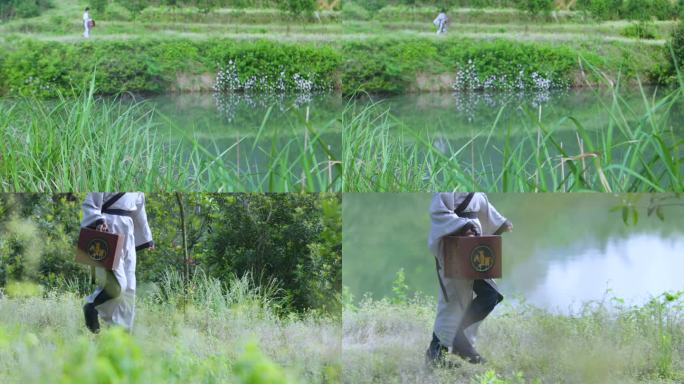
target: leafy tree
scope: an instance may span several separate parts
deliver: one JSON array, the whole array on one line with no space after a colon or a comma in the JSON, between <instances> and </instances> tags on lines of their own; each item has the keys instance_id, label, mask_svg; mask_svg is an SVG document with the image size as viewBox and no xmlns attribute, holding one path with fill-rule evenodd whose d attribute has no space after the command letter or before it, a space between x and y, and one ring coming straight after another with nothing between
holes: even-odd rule
<instances>
[{"instance_id":1,"label":"leafy tree","mask_svg":"<svg viewBox=\"0 0 684 384\"><path fill-rule=\"evenodd\" d=\"M203 13L208 13L215 9L219 4L219 0L195 0L196 2L195 4L198 9Z\"/></svg>"},{"instance_id":2,"label":"leafy tree","mask_svg":"<svg viewBox=\"0 0 684 384\"><path fill-rule=\"evenodd\" d=\"M133 0L115 0L121 5L128 10L134 15L139 15L148 5L149 4L145 1Z\"/></svg>"},{"instance_id":3,"label":"leafy tree","mask_svg":"<svg viewBox=\"0 0 684 384\"><path fill-rule=\"evenodd\" d=\"M316 7L315 0L279 0L278 5L281 10L290 14L292 18L298 18L304 16L309 16L315 11Z\"/></svg>"},{"instance_id":4,"label":"leafy tree","mask_svg":"<svg viewBox=\"0 0 684 384\"><path fill-rule=\"evenodd\" d=\"M526 12L532 16L535 16L541 13L547 13L553 10L554 5L553 0L519 0L518 4L518 8Z\"/></svg>"},{"instance_id":5,"label":"leafy tree","mask_svg":"<svg viewBox=\"0 0 684 384\"><path fill-rule=\"evenodd\" d=\"M101 14L104 13L108 3L108 0L90 0L90 7Z\"/></svg>"}]
</instances>

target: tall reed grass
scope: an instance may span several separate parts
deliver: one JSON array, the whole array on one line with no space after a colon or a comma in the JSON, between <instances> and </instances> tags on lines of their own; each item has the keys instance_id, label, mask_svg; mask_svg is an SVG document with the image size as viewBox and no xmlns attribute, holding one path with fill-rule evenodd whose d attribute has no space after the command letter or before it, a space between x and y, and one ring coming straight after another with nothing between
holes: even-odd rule
<instances>
[{"instance_id":1,"label":"tall reed grass","mask_svg":"<svg viewBox=\"0 0 684 384\"><path fill-rule=\"evenodd\" d=\"M648 94L640 87L644 111L637 111L620 95L620 86L612 87L612 101L601 105L604 124L597 130L591 130L571 115L554 122L543 121L537 111L521 111L524 117L518 123L523 129L512 130L512 121L502 121L504 105L493 123L464 142L456 143L446 135L417 130L405 124L380 102L350 103L343 114L343 160L344 166L343 187L344 191L414 191L437 190L480 190L494 192L545 192L560 191L643 192L684 191L684 133L675 115L684 101L682 87L672 90L663 97Z\"/></svg>"},{"instance_id":2,"label":"tall reed grass","mask_svg":"<svg viewBox=\"0 0 684 384\"><path fill-rule=\"evenodd\" d=\"M300 127L293 127L298 133L276 131L264 140L269 122L268 113L255 133L254 145L240 147L241 138L230 144L220 144L214 140L203 140L185 135L182 129L143 102L135 103L96 98L94 80L80 97L45 101L30 98L0 102L0 191L44 192L104 190L134 190L161 191L166 190L203 191L269 191L277 192L300 191L340 191L341 164L336 158L334 143L324 143L323 135L334 123L324 126L320 131L306 120ZM163 123L178 133L173 138L162 135L158 129Z\"/></svg>"}]
</instances>

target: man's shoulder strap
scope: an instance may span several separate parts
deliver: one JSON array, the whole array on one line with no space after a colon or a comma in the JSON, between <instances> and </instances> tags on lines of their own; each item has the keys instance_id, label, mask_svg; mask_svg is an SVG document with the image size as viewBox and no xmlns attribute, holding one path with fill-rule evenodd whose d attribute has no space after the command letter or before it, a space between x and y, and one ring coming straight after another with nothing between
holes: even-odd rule
<instances>
[{"instance_id":1,"label":"man's shoulder strap","mask_svg":"<svg viewBox=\"0 0 684 384\"><path fill-rule=\"evenodd\" d=\"M105 202L104 203L101 209L101 211L105 211L106 210L110 207L117 201L126 194L124 193L117 193L111 197Z\"/></svg>"},{"instance_id":2,"label":"man's shoulder strap","mask_svg":"<svg viewBox=\"0 0 684 384\"><path fill-rule=\"evenodd\" d=\"M475 194L474 192L470 192L466 197L459 205L454 211L455 214L459 216L463 213L470 203L473 198Z\"/></svg>"}]
</instances>

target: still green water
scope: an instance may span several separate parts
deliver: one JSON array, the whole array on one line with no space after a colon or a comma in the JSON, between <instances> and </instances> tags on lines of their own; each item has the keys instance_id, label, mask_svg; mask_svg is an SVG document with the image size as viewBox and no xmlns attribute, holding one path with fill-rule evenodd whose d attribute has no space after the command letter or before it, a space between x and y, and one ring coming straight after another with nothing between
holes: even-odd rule
<instances>
[{"instance_id":1,"label":"still green water","mask_svg":"<svg viewBox=\"0 0 684 384\"><path fill-rule=\"evenodd\" d=\"M611 208L621 204L627 195L577 194L489 194L490 200L502 214L513 222L515 231L504 235L503 252L503 278L498 281L505 296L518 298L548 309L566 311L590 300L600 300L606 296L622 298L628 303L640 303L664 292L684 290L684 282L680 272L684 267L684 198L670 198L663 207L664 221L647 214L651 195L644 195L638 200L639 218L637 225L624 225L620 211L611 212ZM357 299L368 293L376 298L392 295L392 283L398 270L404 269L410 291L436 296L438 288L434 260L427 247L427 235L430 223L428 211L432 195L425 193L367 193L345 194L343 202L343 282Z\"/></svg>"},{"instance_id":2,"label":"still green water","mask_svg":"<svg viewBox=\"0 0 684 384\"><path fill-rule=\"evenodd\" d=\"M339 160L341 155L341 130L337 115L343 108L343 98L333 95L294 96L276 95L217 95L201 93L197 94L169 94L144 98L145 103L159 113L158 128L170 144L190 147L194 139L207 150L210 155L219 156L240 167L244 174L266 172L272 155L289 157L296 174L301 172L298 161L305 143L310 143L315 138L314 147L319 172L327 174L330 167L330 178L337 179L340 175L334 166L327 166Z\"/></svg>"},{"instance_id":3,"label":"still green water","mask_svg":"<svg viewBox=\"0 0 684 384\"><path fill-rule=\"evenodd\" d=\"M546 132L552 132L542 151L545 178L536 181L542 185L542 189L555 190L560 187L549 176L553 173L559 174L567 170L560 167L561 158L569 158L590 152L604 154L603 160L617 167L628 161L634 160L634 137L657 131L667 147L676 152L680 145L672 146L684 134L681 123L684 118L684 105L681 98L668 97L672 91L660 89L623 89L614 94L606 90L581 89L575 90L534 93L478 93L406 95L382 99L377 97L371 99L380 103L372 110L375 114L390 110L390 117L381 116L374 125L387 127L389 134L401 139L402 147L393 147L394 154L402 150L406 155L416 156L416 163L435 163L439 153L454 162L472 178L474 184L487 185L500 190L509 183L501 179L504 169L519 169L528 178L539 172L534 154ZM417 177L442 179L441 173L436 176L427 170ZM647 160L656 154L650 148L639 155ZM653 173L665 171L662 163L655 163ZM354 105L358 109L364 108L366 101L362 100ZM672 107L668 106L670 100L677 100Z\"/></svg>"}]
</instances>

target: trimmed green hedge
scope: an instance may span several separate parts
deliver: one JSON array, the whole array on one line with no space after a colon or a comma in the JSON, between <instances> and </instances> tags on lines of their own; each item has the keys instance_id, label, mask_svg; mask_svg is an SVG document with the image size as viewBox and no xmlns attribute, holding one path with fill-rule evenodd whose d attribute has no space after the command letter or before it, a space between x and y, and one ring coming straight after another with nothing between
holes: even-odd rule
<instances>
[{"instance_id":1,"label":"trimmed green hedge","mask_svg":"<svg viewBox=\"0 0 684 384\"><path fill-rule=\"evenodd\" d=\"M214 74L231 60L236 62L239 75L242 81L252 76L276 79L283 70L290 82L294 74L316 77L322 88L332 88L347 94L358 91L396 93L414 90L418 74L436 75L454 74L471 60L481 80L490 76L513 78L522 70L528 75L535 72L553 79L555 84L572 85L576 80L579 56L609 73L631 77L637 70L648 74L653 64L640 58L637 48L609 48L622 53L608 52L593 53L595 47L575 48L571 46L536 43L517 43L505 40L485 41L480 40L416 38L412 39L379 39L334 43L284 43L268 41L239 41L220 39L199 41L184 39L155 40L145 39L122 41L87 41L76 43L42 42L27 39L13 40L0 45L0 95L31 95L49 97L81 88L83 83L90 80L95 67L98 91L105 94L124 92L162 92L177 89L178 73L191 75Z\"/></svg>"}]
</instances>

